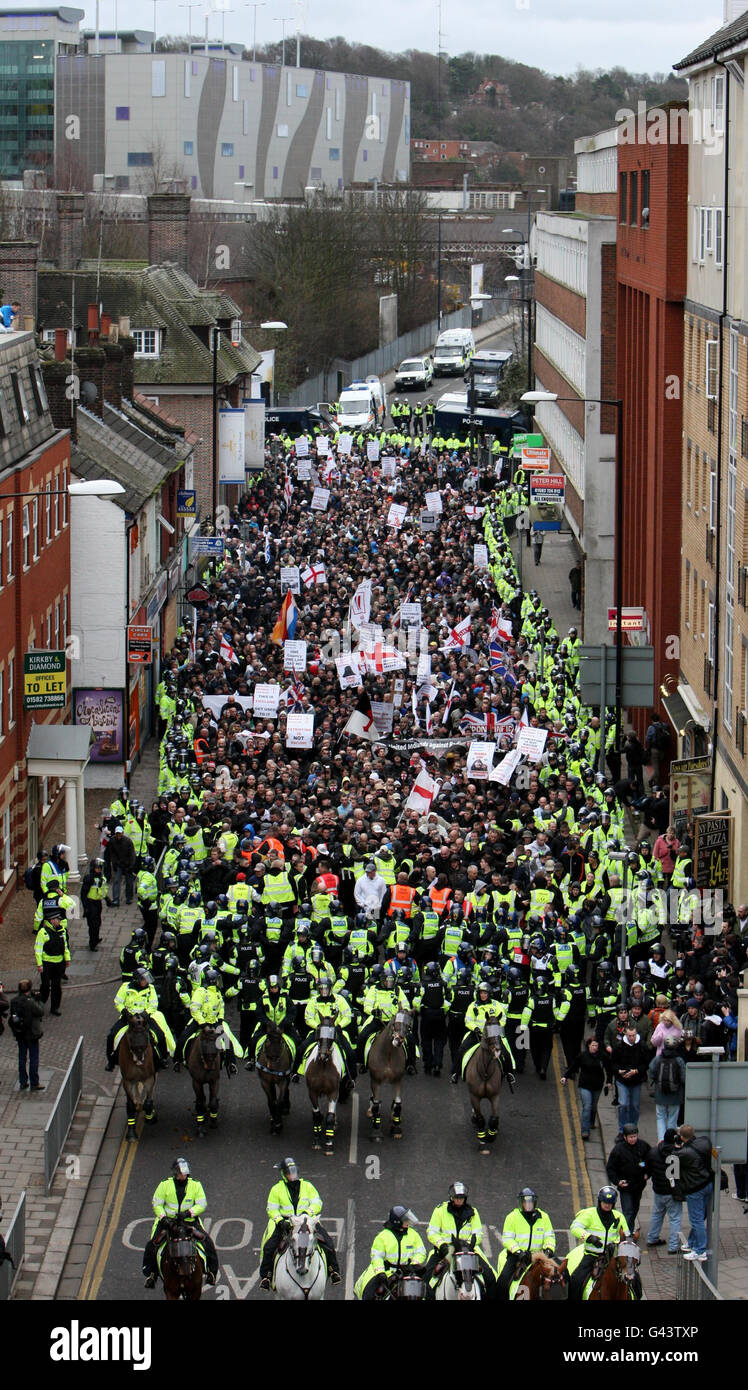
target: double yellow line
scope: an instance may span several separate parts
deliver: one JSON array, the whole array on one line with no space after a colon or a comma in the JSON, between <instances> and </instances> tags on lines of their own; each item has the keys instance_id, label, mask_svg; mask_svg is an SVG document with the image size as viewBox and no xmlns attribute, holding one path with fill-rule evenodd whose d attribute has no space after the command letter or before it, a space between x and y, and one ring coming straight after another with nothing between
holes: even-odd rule
<instances>
[{"instance_id":1,"label":"double yellow line","mask_svg":"<svg viewBox=\"0 0 748 1390\"><path fill-rule=\"evenodd\" d=\"M593 1206L592 1190L587 1170L584 1146L581 1137L581 1127L575 1087L571 1085L562 1086L559 1042L555 1037L553 1048L553 1061L554 1073L564 1145L570 1176L573 1207L575 1215L583 1206ZM575 1157L575 1142L577 1152Z\"/></svg>"},{"instance_id":2,"label":"double yellow line","mask_svg":"<svg viewBox=\"0 0 748 1390\"><path fill-rule=\"evenodd\" d=\"M100 1221L78 1294L78 1300L96 1301L98 1295L119 1221L137 1150L137 1143L128 1142L126 1134L121 1141L108 1187ZM141 1113L136 1124L136 1135L140 1138L144 1121Z\"/></svg>"}]
</instances>

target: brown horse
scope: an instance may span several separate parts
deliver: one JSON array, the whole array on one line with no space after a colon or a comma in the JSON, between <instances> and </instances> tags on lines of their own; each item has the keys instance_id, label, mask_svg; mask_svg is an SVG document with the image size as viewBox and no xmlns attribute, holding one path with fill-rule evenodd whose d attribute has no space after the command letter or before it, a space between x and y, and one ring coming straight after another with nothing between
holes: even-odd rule
<instances>
[{"instance_id":1,"label":"brown horse","mask_svg":"<svg viewBox=\"0 0 748 1390\"><path fill-rule=\"evenodd\" d=\"M216 1044L218 1030L214 1025L203 1024L187 1049L186 1058L187 1067L192 1081L195 1098L195 1108L198 1136L202 1137L205 1132L206 1107L208 1111L210 1127L216 1128L218 1121L221 1055ZM205 1089L207 1085L208 1091L208 1100L206 1106Z\"/></svg>"},{"instance_id":2,"label":"brown horse","mask_svg":"<svg viewBox=\"0 0 748 1390\"><path fill-rule=\"evenodd\" d=\"M268 1022L264 1041L256 1060L256 1068L259 1079L266 1097L271 1118L271 1134L278 1134L282 1129L282 1116L290 1112L289 1085L292 1063L291 1052L281 1030L273 1022Z\"/></svg>"},{"instance_id":3,"label":"brown horse","mask_svg":"<svg viewBox=\"0 0 748 1390\"><path fill-rule=\"evenodd\" d=\"M125 1014L127 1028L118 1046L117 1055L126 1097L127 1123L127 1142L135 1141L135 1127L138 1112L142 1109L147 1122L154 1123L156 1119L153 1096L156 1082L156 1067L149 1031L147 1014Z\"/></svg>"},{"instance_id":4,"label":"brown horse","mask_svg":"<svg viewBox=\"0 0 748 1390\"><path fill-rule=\"evenodd\" d=\"M161 1258L160 1271L167 1301L196 1301L200 1300L203 1281L203 1266L194 1233L181 1218L166 1219L166 1244Z\"/></svg>"},{"instance_id":5,"label":"brown horse","mask_svg":"<svg viewBox=\"0 0 748 1390\"><path fill-rule=\"evenodd\" d=\"M594 1280L587 1301L626 1301L638 1298L638 1265L640 1258L640 1252L634 1240L625 1240L617 1247L603 1253L595 1262L590 1277Z\"/></svg>"},{"instance_id":6,"label":"brown horse","mask_svg":"<svg viewBox=\"0 0 748 1390\"><path fill-rule=\"evenodd\" d=\"M337 1106L341 1082L341 1075L334 1061L335 1027L324 1022L315 1031L315 1049L305 1071L305 1078L313 1110L313 1147L316 1151L322 1148L323 1118L319 1102L322 1097L326 1097L327 1107L324 1126L324 1153L329 1156L333 1151Z\"/></svg>"},{"instance_id":7,"label":"brown horse","mask_svg":"<svg viewBox=\"0 0 748 1390\"><path fill-rule=\"evenodd\" d=\"M490 1144L495 1141L499 1126L498 1103L503 1077L501 1063L501 1044L502 1030L499 1024L489 1021L484 1027L480 1043L470 1059L465 1070L465 1080L468 1087L472 1109L472 1121L477 1127L480 1152L485 1155L490 1152ZM491 1112L487 1122L482 1112L482 1102L488 1100Z\"/></svg>"},{"instance_id":8,"label":"brown horse","mask_svg":"<svg viewBox=\"0 0 748 1390\"><path fill-rule=\"evenodd\" d=\"M381 1086L386 1083L391 1084L394 1092L390 1115L390 1135L398 1140L402 1138L401 1122L402 1106L402 1081L406 1068L406 1042L411 1022L411 1014L399 1011L380 1031L373 1039L368 1054L367 1064L371 1082L371 1100L366 1114L372 1121L373 1137L377 1142L381 1141L381 1108L379 1093Z\"/></svg>"},{"instance_id":9,"label":"brown horse","mask_svg":"<svg viewBox=\"0 0 748 1390\"><path fill-rule=\"evenodd\" d=\"M555 1297L562 1297L566 1280L566 1259L559 1264L541 1251L535 1251L521 1275L514 1297L514 1301L532 1301L553 1299Z\"/></svg>"}]
</instances>

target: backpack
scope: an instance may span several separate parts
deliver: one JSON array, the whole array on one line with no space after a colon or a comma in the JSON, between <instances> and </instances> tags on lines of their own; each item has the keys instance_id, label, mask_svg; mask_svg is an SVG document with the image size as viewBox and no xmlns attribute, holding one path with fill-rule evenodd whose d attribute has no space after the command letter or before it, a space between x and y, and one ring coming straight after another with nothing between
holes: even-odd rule
<instances>
[{"instance_id":1,"label":"backpack","mask_svg":"<svg viewBox=\"0 0 748 1390\"><path fill-rule=\"evenodd\" d=\"M33 891L34 883L34 866L29 866L25 871L23 877L23 881L26 888Z\"/></svg>"},{"instance_id":2,"label":"backpack","mask_svg":"<svg viewBox=\"0 0 748 1390\"><path fill-rule=\"evenodd\" d=\"M673 1095L678 1093L680 1089L679 1071L676 1057L662 1057L659 1076L659 1086L664 1095Z\"/></svg>"},{"instance_id":3,"label":"backpack","mask_svg":"<svg viewBox=\"0 0 748 1390\"><path fill-rule=\"evenodd\" d=\"M27 1020L26 1013L20 1000L16 999L12 1003L8 1021L11 1032L16 1040L23 1040L27 1025Z\"/></svg>"},{"instance_id":4,"label":"backpack","mask_svg":"<svg viewBox=\"0 0 748 1390\"><path fill-rule=\"evenodd\" d=\"M654 745L658 751L665 752L669 750L671 742L671 736L669 731L662 721L658 721L655 726Z\"/></svg>"}]
</instances>

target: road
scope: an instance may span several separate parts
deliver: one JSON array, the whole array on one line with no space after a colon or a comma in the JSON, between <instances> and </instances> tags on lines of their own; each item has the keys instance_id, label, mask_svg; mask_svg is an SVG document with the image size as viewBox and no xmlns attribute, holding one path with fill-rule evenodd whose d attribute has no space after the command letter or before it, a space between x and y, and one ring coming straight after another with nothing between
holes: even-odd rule
<instances>
[{"instance_id":1,"label":"road","mask_svg":"<svg viewBox=\"0 0 748 1390\"><path fill-rule=\"evenodd\" d=\"M437 401L442 394L468 390L461 374L456 376L434 376L431 386L425 391L408 390L395 392L394 387L395 371L386 374L384 379L387 393L388 403L395 397L408 401L412 406L419 401L424 404L429 400ZM485 350L512 350L514 342L514 331L511 326L485 337L480 336L476 342L476 347Z\"/></svg>"},{"instance_id":2,"label":"road","mask_svg":"<svg viewBox=\"0 0 748 1390\"><path fill-rule=\"evenodd\" d=\"M291 1088L292 1108L281 1136L271 1138L264 1097L256 1077L242 1070L230 1083L223 1079L219 1128L196 1138L189 1077L164 1072L158 1081L158 1123L134 1145L121 1144L79 1296L101 1300L125 1298L138 1302L157 1297L144 1289L139 1262L151 1223L150 1197L178 1154L186 1154L208 1197L208 1225L214 1235L222 1270L217 1288L204 1291L206 1299L267 1299L258 1289L258 1251L265 1224L265 1198L277 1176L272 1167L284 1154L294 1155L304 1176L317 1185L324 1202L323 1218L337 1244L344 1283L327 1293L330 1299L352 1298L353 1282L367 1262L370 1243L393 1204L402 1202L413 1209L423 1235L433 1207L446 1197L450 1181L465 1180L484 1223L487 1248L496 1259L502 1222L522 1186L532 1184L559 1233L559 1251L566 1254L568 1226L575 1210L590 1200L573 1088L560 1088L555 1061L545 1084L531 1072L519 1078L516 1094L502 1093L499 1136L489 1157L479 1154L465 1085L451 1086L447 1073L438 1079L422 1075L409 1079L404 1095L402 1140L388 1137L387 1110L383 1107L382 1141L373 1142L365 1110L368 1100L368 1077L359 1077L356 1096L340 1111L334 1156L313 1153L310 1106L303 1081ZM124 1114L118 1106L111 1123L124 1133Z\"/></svg>"}]
</instances>

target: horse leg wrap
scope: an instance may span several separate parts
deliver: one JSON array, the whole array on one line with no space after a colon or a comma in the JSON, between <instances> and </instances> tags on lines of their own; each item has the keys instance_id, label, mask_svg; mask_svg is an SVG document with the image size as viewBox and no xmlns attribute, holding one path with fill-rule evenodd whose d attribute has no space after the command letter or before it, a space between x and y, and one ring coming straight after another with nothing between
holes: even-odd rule
<instances>
[{"instance_id":1,"label":"horse leg wrap","mask_svg":"<svg viewBox=\"0 0 748 1390\"><path fill-rule=\"evenodd\" d=\"M212 1123L216 1122L218 1118L219 1108L217 1103L214 1108L209 1109L209 1118Z\"/></svg>"},{"instance_id":2,"label":"horse leg wrap","mask_svg":"<svg viewBox=\"0 0 748 1390\"><path fill-rule=\"evenodd\" d=\"M391 1124L393 1133L400 1130L401 1124L402 1103L399 1099L392 1102L391 1111Z\"/></svg>"},{"instance_id":3,"label":"horse leg wrap","mask_svg":"<svg viewBox=\"0 0 748 1390\"><path fill-rule=\"evenodd\" d=\"M372 1100L371 1107L371 1115L372 1123L375 1129L379 1128L381 1124L381 1109L380 1102Z\"/></svg>"},{"instance_id":4,"label":"horse leg wrap","mask_svg":"<svg viewBox=\"0 0 748 1390\"><path fill-rule=\"evenodd\" d=\"M478 1127L478 1137L479 1143L484 1144L487 1142L487 1132L484 1124L482 1122Z\"/></svg>"},{"instance_id":5,"label":"horse leg wrap","mask_svg":"<svg viewBox=\"0 0 748 1390\"><path fill-rule=\"evenodd\" d=\"M335 1115L328 1115L326 1120L325 1133L325 1142L327 1147L331 1148L333 1144L335 1133Z\"/></svg>"},{"instance_id":6,"label":"horse leg wrap","mask_svg":"<svg viewBox=\"0 0 748 1390\"><path fill-rule=\"evenodd\" d=\"M488 1132L490 1137L494 1138L498 1132L499 1124L499 1120L498 1116L491 1116L488 1122Z\"/></svg>"},{"instance_id":7,"label":"horse leg wrap","mask_svg":"<svg viewBox=\"0 0 748 1390\"><path fill-rule=\"evenodd\" d=\"M144 1102L144 1111L146 1122L153 1123L156 1118L153 1098L150 1098Z\"/></svg>"}]
</instances>

